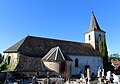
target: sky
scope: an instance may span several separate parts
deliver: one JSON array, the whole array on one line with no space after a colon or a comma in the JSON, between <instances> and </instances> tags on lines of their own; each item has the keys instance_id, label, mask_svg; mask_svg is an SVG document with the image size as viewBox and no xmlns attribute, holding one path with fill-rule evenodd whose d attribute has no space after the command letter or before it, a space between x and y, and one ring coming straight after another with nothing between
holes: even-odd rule
<instances>
[{"instance_id":1,"label":"sky","mask_svg":"<svg viewBox=\"0 0 120 84\"><path fill-rule=\"evenodd\" d=\"M120 55L120 46L119 48L120 41L120 37L119 39L120 33L120 0L0 0L0 49L0 53L1 53L14 44L20 40L24 38L29 35L34 36L41 37L58 39L65 40L80 42L84 42L85 38L84 37L85 32L87 32L89 27L90 22L92 13L93 10L95 12L94 13L98 22L98 23L102 30L106 31L106 38L108 50L109 54L115 53L119 53Z\"/></svg>"}]
</instances>

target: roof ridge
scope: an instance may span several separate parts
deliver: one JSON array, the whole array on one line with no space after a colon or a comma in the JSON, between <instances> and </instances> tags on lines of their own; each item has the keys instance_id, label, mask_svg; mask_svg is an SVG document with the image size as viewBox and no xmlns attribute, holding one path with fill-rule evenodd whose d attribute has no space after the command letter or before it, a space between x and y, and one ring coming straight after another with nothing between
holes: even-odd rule
<instances>
[{"instance_id":1,"label":"roof ridge","mask_svg":"<svg viewBox=\"0 0 120 84\"><path fill-rule=\"evenodd\" d=\"M87 44L87 43L75 41L66 40L60 39L54 38L56 39L52 38L43 37L31 36L27 36L30 37L37 38L46 39L59 41L69 42L76 43Z\"/></svg>"},{"instance_id":2,"label":"roof ridge","mask_svg":"<svg viewBox=\"0 0 120 84\"><path fill-rule=\"evenodd\" d=\"M63 53L60 48L58 48L62 56L63 60L65 60L65 58L63 54Z\"/></svg>"}]
</instances>

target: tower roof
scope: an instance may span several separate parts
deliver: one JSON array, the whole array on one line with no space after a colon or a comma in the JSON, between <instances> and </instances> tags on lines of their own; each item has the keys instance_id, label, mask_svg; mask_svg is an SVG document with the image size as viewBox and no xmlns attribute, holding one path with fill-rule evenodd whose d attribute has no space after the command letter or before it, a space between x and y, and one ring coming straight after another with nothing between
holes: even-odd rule
<instances>
[{"instance_id":1,"label":"tower roof","mask_svg":"<svg viewBox=\"0 0 120 84\"><path fill-rule=\"evenodd\" d=\"M98 23L94 14L94 12L92 12L92 17L90 23L89 29L88 32L96 30L104 32L106 31L101 30L101 29Z\"/></svg>"},{"instance_id":2,"label":"tower roof","mask_svg":"<svg viewBox=\"0 0 120 84\"><path fill-rule=\"evenodd\" d=\"M61 61L63 60L66 61L64 60L68 61L72 61L72 59L61 50L59 46L52 48L42 59L42 60L55 61Z\"/></svg>"}]
</instances>

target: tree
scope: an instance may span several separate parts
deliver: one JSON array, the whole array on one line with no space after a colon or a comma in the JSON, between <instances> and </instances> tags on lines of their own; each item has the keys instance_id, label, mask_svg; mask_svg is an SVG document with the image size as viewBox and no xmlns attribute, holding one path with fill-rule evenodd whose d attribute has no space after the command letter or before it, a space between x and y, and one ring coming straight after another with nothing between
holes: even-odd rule
<instances>
[{"instance_id":1,"label":"tree","mask_svg":"<svg viewBox=\"0 0 120 84\"><path fill-rule=\"evenodd\" d=\"M0 71L2 71L6 69L7 63L4 59L3 61L4 57L4 55L3 57L1 53L0 54Z\"/></svg>"},{"instance_id":2,"label":"tree","mask_svg":"<svg viewBox=\"0 0 120 84\"><path fill-rule=\"evenodd\" d=\"M3 57L1 53L0 56L0 71L2 71L6 69L7 68L7 64L6 59L4 60L3 61L4 57L4 55Z\"/></svg>"},{"instance_id":3,"label":"tree","mask_svg":"<svg viewBox=\"0 0 120 84\"><path fill-rule=\"evenodd\" d=\"M109 69L110 71L110 65L112 64L108 62L108 55L107 46L105 41L104 38L100 37L99 40L99 50L100 52L103 56L103 67L105 70L106 73Z\"/></svg>"},{"instance_id":4,"label":"tree","mask_svg":"<svg viewBox=\"0 0 120 84\"><path fill-rule=\"evenodd\" d=\"M3 60L3 57L1 53L0 54L0 64Z\"/></svg>"},{"instance_id":5,"label":"tree","mask_svg":"<svg viewBox=\"0 0 120 84\"><path fill-rule=\"evenodd\" d=\"M99 40L99 50L103 56L104 57L108 57L108 53L106 43L104 39L105 38L100 37Z\"/></svg>"},{"instance_id":6,"label":"tree","mask_svg":"<svg viewBox=\"0 0 120 84\"><path fill-rule=\"evenodd\" d=\"M118 53L114 53L110 55L109 58L110 61L114 60L115 61L120 61L120 55Z\"/></svg>"},{"instance_id":7,"label":"tree","mask_svg":"<svg viewBox=\"0 0 120 84\"><path fill-rule=\"evenodd\" d=\"M2 61L2 63L0 65L0 71L2 71L6 69L7 63L6 61Z\"/></svg>"}]
</instances>

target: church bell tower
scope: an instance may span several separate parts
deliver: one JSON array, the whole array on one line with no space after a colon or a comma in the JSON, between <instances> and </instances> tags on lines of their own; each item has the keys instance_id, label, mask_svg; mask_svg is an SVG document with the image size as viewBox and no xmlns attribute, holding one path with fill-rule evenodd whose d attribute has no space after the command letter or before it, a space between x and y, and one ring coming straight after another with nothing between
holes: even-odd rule
<instances>
[{"instance_id":1,"label":"church bell tower","mask_svg":"<svg viewBox=\"0 0 120 84\"><path fill-rule=\"evenodd\" d=\"M102 30L101 29L98 23L94 14L94 12L92 12L92 17L90 23L89 29L88 32L85 33L85 43L90 43L93 47L94 49L99 50L99 42L98 44L99 40L99 36L100 37L104 38L105 42L106 40L105 34L106 32Z\"/></svg>"}]
</instances>

